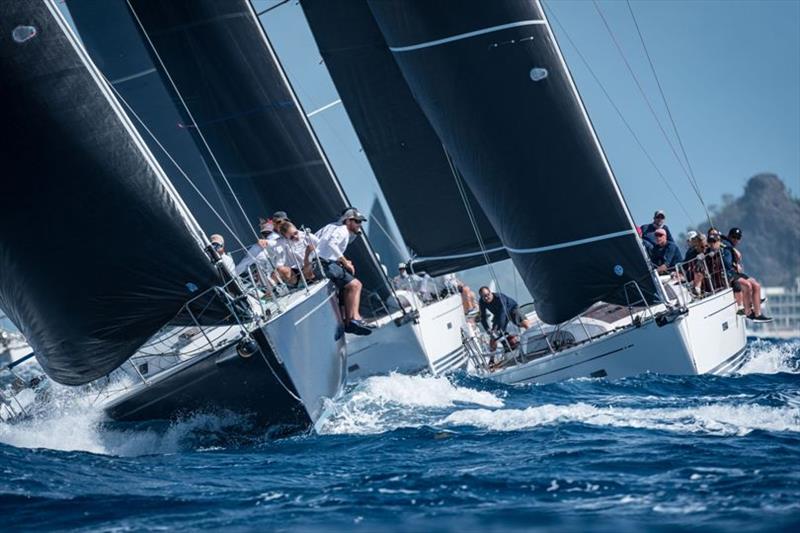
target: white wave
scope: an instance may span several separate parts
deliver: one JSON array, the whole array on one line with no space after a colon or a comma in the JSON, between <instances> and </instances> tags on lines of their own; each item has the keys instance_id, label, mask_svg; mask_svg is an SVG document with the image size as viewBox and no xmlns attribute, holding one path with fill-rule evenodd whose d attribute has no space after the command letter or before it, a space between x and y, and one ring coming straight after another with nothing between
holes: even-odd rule
<instances>
[{"instance_id":1,"label":"white wave","mask_svg":"<svg viewBox=\"0 0 800 533\"><path fill-rule=\"evenodd\" d=\"M97 392L91 394L84 388L73 388L51 384L51 399L43 410L33 418L12 424L0 422L0 443L22 448L43 449L66 451L81 451L104 455L131 456L174 453L186 448L185 441L195 432L222 432L225 428L238 423L239 419L233 415L222 417L205 414L199 414L174 423L163 430L136 429L132 430L115 430L103 425L108 421L100 405L95 402Z\"/></svg>"},{"instance_id":2,"label":"white wave","mask_svg":"<svg viewBox=\"0 0 800 533\"><path fill-rule=\"evenodd\" d=\"M430 413L431 410L451 408L459 404L469 404L487 407L499 408L504 405L503 400L491 393L454 385L447 377L413 376L397 374L370 377L359 384L343 398L329 406L329 416L317 425L318 432L324 434L360 434L379 433L403 427L417 427L435 419Z\"/></svg>"},{"instance_id":3,"label":"white wave","mask_svg":"<svg viewBox=\"0 0 800 533\"><path fill-rule=\"evenodd\" d=\"M637 409L633 408L599 407L584 403L566 405L545 405L523 409L466 409L455 411L441 421L442 426L471 426L496 431L512 431L548 425L576 422L597 426L605 426L662 430L683 433L700 433L724 436L743 436L755 430L800 432L800 410L795 407L773 407L754 404L750 405L711 404L696 407Z\"/></svg>"},{"instance_id":4,"label":"white wave","mask_svg":"<svg viewBox=\"0 0 800 533\"><path fill-rule=\"evenodd\" d=\"M776 343L771 341L758 340L751 343L749 348L750 355L747 361L737 373L741 374L751 374L800 373L800 340Z\"/></svg>"}]
</instances>

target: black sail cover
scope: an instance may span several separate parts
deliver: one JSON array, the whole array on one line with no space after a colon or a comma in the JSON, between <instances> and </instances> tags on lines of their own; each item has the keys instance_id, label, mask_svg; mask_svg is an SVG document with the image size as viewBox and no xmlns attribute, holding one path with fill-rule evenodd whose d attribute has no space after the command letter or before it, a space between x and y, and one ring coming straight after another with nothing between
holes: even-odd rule
<instances>
[{"instance_id":1,"label":"black sail cover","mask_svg":"<svg viewBox=\"0 0 800 533\"><path fill-rule=\"evenodd\" d=\"M336 219L347 206L347 200L307 123L255 14L247 0L170 0L129 0L129 4L146 40L151 44L159 64L188 110L197 131L210 150L206 152L210 166L218 164L253 218L278 210L286 211L294 222L316 229ZM356 265L357 275L367 289L387 295L385 276L369 250L365 240L359 238L350 247L348 254Z\"/></svg>"},{"instance_id":2,"label":"black sail cover","mask_svg":"<svg viewBox=\"0 0 800 533\"><path fill-rule=\"evenodd\" d=\"M623 302L639 300L638 291L625 283L635 281L652 302L656 296L655 284L626 207L540 5L532 0L429 0L423 1L369 0L371 10L414 95L501 238L535 302L538 316L547 323L559 323L574 317L597 301Z\"/></svg>"},{"instance_id":3,"label":"black sail cover","mask_svg":"<svg viewBox=\"0 0 800 533\"><path fill-rule=\"evenodd\" d=\"M144 41L125 0L100 1L94 0L67 0L68 9L81 40L92 60L127 106L131 107L136 116L124 105L126 111L177 190L207 234L219 233L225 237L228 250L233 250L235 242L226 225L246 244L253 240L253 222L243 216L237 206L235 198L214 167L207 165L198 146L196 133L177 96L163 80L153 61L149 47ZM174 160L191 180L191 184L170 159ZM141 126L139 119L145 124L150 133ZM253 193L246 198L258 198Z\"/></svg>"},{"instance_id":4,"label":"black sail cover","mask_svg":"<svg viewBox=\"0 0 800 533\"><path fill-rule=\"evenodd\" d=\"M217 273L202 250L201 236L194 232L157 166L98 80L97 74L71 41L49 3L36 0L21 0L0 3L0 97L2 101L2 144L3 191L0 200L0 305L29 341L44 371L59 383L77 385L101 377L120 365L199 292L218 283Z\"/></svg>"},{"instance_id":5,"label":"black sail cover","mask_svg":"<svg viewBox=\"0 0 800 533\"><path fill-rule=\"evenodd\" d=\"M441 142L411 93L373 17L366 0L302 0L301 4L322 56L404 239L414 255L410 264L414 270L438 275L483 265L486 261ZM495 231L469 189L464 186L464 193L490 261L498 261L508 257Z\"/></svg>"}]
</instances>

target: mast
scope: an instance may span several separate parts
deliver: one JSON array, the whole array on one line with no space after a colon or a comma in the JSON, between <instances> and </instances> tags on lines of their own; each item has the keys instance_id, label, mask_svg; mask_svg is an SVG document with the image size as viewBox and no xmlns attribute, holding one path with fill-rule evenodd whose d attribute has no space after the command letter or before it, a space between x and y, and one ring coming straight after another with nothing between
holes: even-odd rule
<instances>
[{"instance_id":1,"label":"mast","mask_svg":"<svg viewBox=\"0 0 800 533\"><path fill-rule=\"evenodd\" d=\"M539 3L529 0L463 1L456 10L448 0L429 0L425 2L369 0L369 5L387 43L410 88L465 181L486 212L532 296L540 318L549 323L560 323L574 317L598 301L626 304L640 299L634 281L649 302L658 298L656 284L622 196Z\"/></svg>"}]
</instances>

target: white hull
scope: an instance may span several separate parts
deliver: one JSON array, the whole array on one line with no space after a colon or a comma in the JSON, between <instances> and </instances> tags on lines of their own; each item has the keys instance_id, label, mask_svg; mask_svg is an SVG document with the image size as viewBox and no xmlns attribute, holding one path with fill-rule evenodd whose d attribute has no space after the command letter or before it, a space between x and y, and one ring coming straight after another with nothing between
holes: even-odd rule
<instances>
[{"instance_id":1,"label":"white hull","mask_svg":"<svg viewBox=\"0 0 800 533\"><path fill-rule=\"evenodd\" d=\"M399 326L395 325L394 319L402 317L402 313L398 312L381 320L370 336L347 335L348 363L348 379L357 379L394 372L410 374L428 371L436 375L464 366L467 361L461 331L466 325L460 295L452 295L424 306L411 293L404 293L405 297L414 302L419 312L419 319L415 322L408 322Z\"/></svg>"},{"instance_id":2,"label":"white hull","mask_svg":"<svg viewBox=\"0 0 800 533\"><path fill-rule=\"evenodd\" d=\"M680 316L673 322L660 326L652 319L644 320L640 327L630 326L554 354L543 356L523 364L518 364L489 374L489 378L508 384L535 382L548 383L583 377L605 377L616 379L651 372L665 374L692 375L709 373L722 374L733 372L743 364L746 336L744 317L738 316L731 290L726 290L708 298L690 304L686 315Z\"/></svg>"}]
</instances>

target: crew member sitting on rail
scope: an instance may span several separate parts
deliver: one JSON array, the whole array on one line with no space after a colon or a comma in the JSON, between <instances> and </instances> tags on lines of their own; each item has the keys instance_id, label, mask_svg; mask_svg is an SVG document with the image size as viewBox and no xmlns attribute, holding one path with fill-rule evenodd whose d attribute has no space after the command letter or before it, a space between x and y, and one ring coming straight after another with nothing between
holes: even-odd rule
<instances>
[{"instance_id":1,"label":"crew member sitting on rail","mask_svg":"<svg viewBox=\"0 0 800 533\"><path fill-rule=\"evenodd\" d=\"M249 267L254 264L258 267L258 274L264 273L265 275L273 277L274 270L273 266L276 258L275 242L277 241L277 237L273 238L274 226L271 220L260 219L260 226L259 226L261 238L253 245L248 250L246 256L236 265L235 274L241 275L247 272ZM262 279L260 283L267 284L267 280Z\"/></svg>"},{"instance_id":2,"label":"crew member sitting on rail","mask_svg":"<svg viewBox=\"0 0 800 533\"><path fill-rule=\"evenodd\" d=\"M338 221L327 225L320 229L316 234L319 239L318 252L325 274L335 285L340 292L340 301L344 303L345 313L345 331L360 335L369 335L372 328L363 321L359 310L362 285L360 281L354 277L354 265L344 254L348 245L361 233L361 227L366 218L356 208L347 208Z\"/></svg>"},{"instance_id":3,"label":"crew member sitting on rail","mask_svg":"<svg viewBox=\"0 0 800 533\"><path fill-rule=\"evenodd\" d=\"M470 287L462 283L458 285L457 289L461 296L463 310L465 315L474 320L474 318L479 312L474 292L472 291Z\"/></svg>"},{"instance_id":4,"label":"crew member sitting on rail","mask_svg":"<svg viewBox=\"0 0 800 533\"><path fill-rule=\"evenodd\" d=\"M642 238L655 246L657 240L655 234L657 230L662 229L666 232L667 238L668 241L674 243L674 240L669 229L664 222L665 220L665 214L663 210L657 210L654 214L653 221L652 223L643 225L640 228Z\"/></svg>"},{"instance_id":5,"label":"crew member sitting on rail","mask_svg":"<svg viewBox=\"0 0 800 533\"><path fill-rule=\"evenodd\" d=\"M211 245L219 256L221 262L232 277L235 274L236 268L233 258L226 252L224 246L225 244L223 236L218 234L214 234L209 237Z\"/></svg>"},{"instance_id":6,"label":"crew member sitting on rail","mask_svg":"<svg viewBox=\"0 0 800 533\"><path fill-rule=\"evenodd\" d=\"M489 333L505 333L509 321L511 321L520 328L526 329L531 326L529 320L520 314L517 302L508 296L502 293L493 293L488 287L484 286L479 289L480 302L479 300L479 313L480 321L484 328ZM493 316L491 329L488 323L487 311L491 312Z\"/></svg>"},{"instance_id":7,"label":"crew member sitting on rail","mask_svg":"<svg viewBox=\"0 0 800 533\"><path fill-rule=\"evenodd\" d=\"M771 318L763 315L761 308L761 287L757 280L745 274L741 262L741 254L736 247L742 239L742 232L740 228L734 227L729 232L727 237L722 237L725 246L721 252L726 273L731 284L739 284L742 290L744 307L743 313L748 319L761 322L770 322Z\"/></svg>"},{"instance_id":8,"label":"crew member sitting on rail","mask_svg":"<svg viewBox=\"0 0 800 533\"><path fill-rule=\"evenodd\" d=\"M313 234L308 234L297 229L293 223L286 219L277 230L281 236L276 242L277 257L276 262L276 270L283 280L289 287L296 288L304 277L307 282L315 279L314 268L314 252L320 240Z\"/></svg>"},{"instance_id":9,"label":"crew member sitting on rail","mask_svg":"<svg viewBox=\"0 0 800 533\"><path fill-rule=\"evenodd\" d=\"M395 289L408 291L413 293L418 289L421 279L415 274L408 274L406 263L400 263L398 266L398 275L392 278L392 283Z\"/></svg>"},{"instance_id":10,"label":"crew member sitting on rail","mask_svg":"<svg viewBox=\"0 0 800 533\"><path fill-rule=\"evenodd\" d=\"M681 261L681 254L679 249L675 243L668 240L667 231L663 228L658 228L655 232L655 243L650 252L650 258L658 273L662 274L675 267Z\"/></svg>"},{"instance_id":11,"label":"crew member sitting on rail","mask_svg":"<svg viewBox=\"0 0 800 533\"><path fill-rule=\"evenodd\" d=\"M702 296L702 285L704 280L705 266L704 262L707 245L706 240L706 235L692 231L688 233L689 239L689 248L686 253L683 260L685 265L686 274L692 284L692 294L695 296Z\"/></svg>"}]
</instances>

